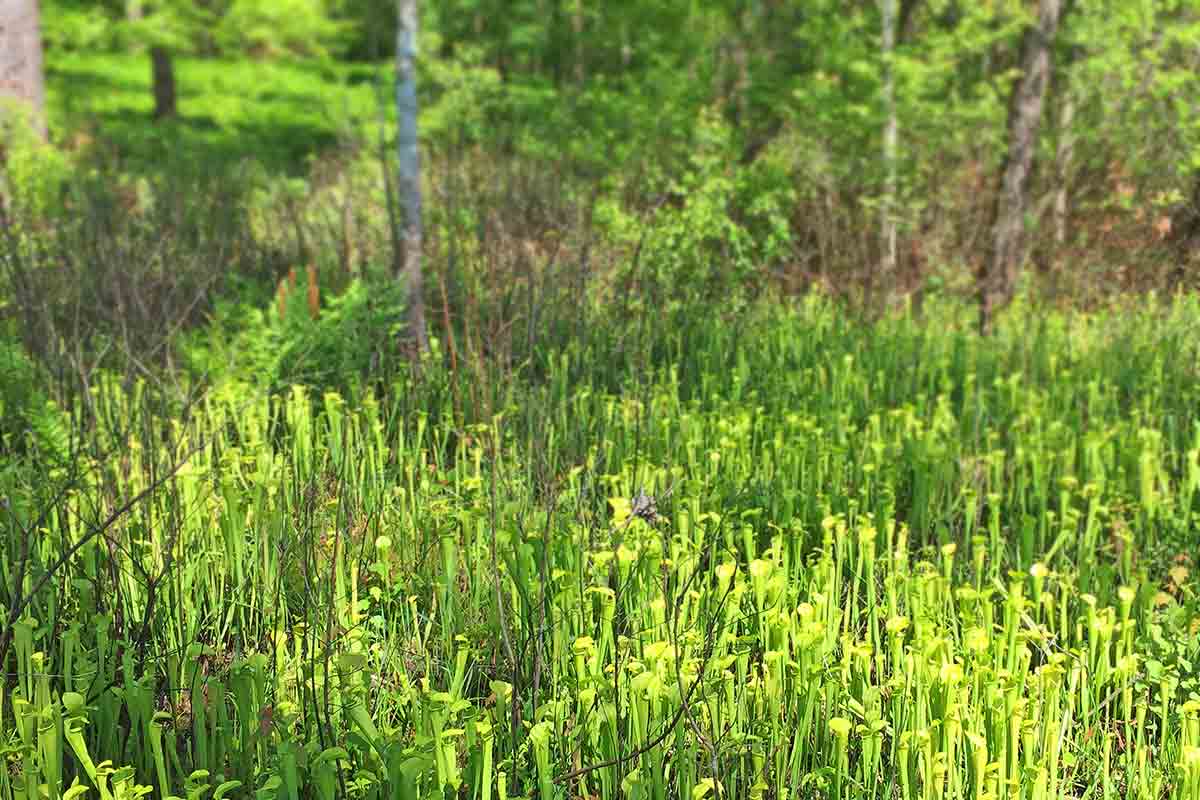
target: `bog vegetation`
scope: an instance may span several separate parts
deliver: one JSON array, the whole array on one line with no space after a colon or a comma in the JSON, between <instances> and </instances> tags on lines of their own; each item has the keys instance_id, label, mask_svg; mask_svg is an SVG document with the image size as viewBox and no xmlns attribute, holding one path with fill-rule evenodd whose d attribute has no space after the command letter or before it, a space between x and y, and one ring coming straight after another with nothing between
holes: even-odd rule
<instances>
[{"instance_id":1,"label":"bog vegetation","mask_svg":"<svg viewBox=\"0 0 1200 800\"><path fill-rule=\"evenodd\" d=\"M985 337L977 331L976 285L1006 147L1006 107L1032 11L1024 3L881 2L895 13L894 52L881 55L876 3L447 1L425 4L421 68L428 352L406 348L406 290L394 278L391 108L392 4L357 0L96 5L57 0L43 4L51 144L6 127L0 201L0 800L48 798L612 800L1021 800L1200 797L1200 303L1196 296L1196 8L1168 0L1069 4L1054 50L1054 87L1040 134L1019 292ZM179 107L160 114L152 79L170 61ZM890 116L900 145L886 158Z\"/></svg>"}]
</instances>

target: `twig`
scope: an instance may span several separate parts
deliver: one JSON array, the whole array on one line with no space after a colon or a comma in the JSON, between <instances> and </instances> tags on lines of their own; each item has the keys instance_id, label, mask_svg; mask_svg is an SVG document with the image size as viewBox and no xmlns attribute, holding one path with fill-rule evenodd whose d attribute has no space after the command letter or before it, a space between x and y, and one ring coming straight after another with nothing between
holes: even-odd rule
<instances>
[{"instance_id":1,"label":"twig","mask_svg":"<svg viewBox=\"0 0 1200 800\"><path fill-rule=\"evenodd\" d=\"M114 511L101 524L92 526L86 534L64 551L42 575L29 592L23 595L18 594L19 587L15 588L13 599L4 631L0 635L0 664L4 663L12 640L14 626L28 605L71 557L86 544L109 529L123 516L173 478L194 454L206 446L203 439L195 445L175 464L163 475L151 482L147 487Z\"/></svg>"}]
</instances>

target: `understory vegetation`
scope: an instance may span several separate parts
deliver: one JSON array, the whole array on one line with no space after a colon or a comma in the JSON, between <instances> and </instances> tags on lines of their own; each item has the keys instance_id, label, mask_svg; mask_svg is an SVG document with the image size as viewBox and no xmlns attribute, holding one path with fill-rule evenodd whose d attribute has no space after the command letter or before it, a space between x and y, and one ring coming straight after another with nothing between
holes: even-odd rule
<instances>
[{"instance_id":1,"label":"understory vegetation","mask_svg":"<svg viewBox=\"0 0 1200 800\"><path fill-rule=\"evenodd\" d=\"M255 372L225 377L187 407L165 414L144 382L98 377L87 400L95 424L75 438L68 411L29 405L24 457L5 469L5 587L21 611L7 655L5 797L28 797L39 786L91 786L103 796L414 797L1200 797L1200 599L1196 595L1195 532L1200 505L1200 429L1195 421L1198 306L1149 304L1105 315L1018 316L998 335L982 341L952 304L929 310L930 320L851 321L835 304L814 297L789 310L756 307L738 319L638 321L623 353L604 346L614 329L542 352L541 361L479 400L478 376L433 362L381 386L315 392L298 385L270 394Z\"/></svg>"},{"instance_id":2,"label":"understory vegetation","mask_svg":"<svg viewBox=\"0 0 1200 800\"><path fill-rule=\"evenodd\" d=\"M1200 208L1196 9L1175 0L1067 3L1033 175L1013 300L981 336L976 299L1005 152L1005 121L1031 4L900 1L894 52L881 55L876 2L452 0L423 3L420 73L424 291L410 297L399 274L391 0L87 2L43 1L50 142L6 121L0 129L0 799L441 800L1200 800ZM163 114L147 50L167 52L179 106ZM406 321L413 296L423 300L430 347L413 348ZM885 160L882 136L891 116L900 138Z\"/></svg>"}]
</instances>

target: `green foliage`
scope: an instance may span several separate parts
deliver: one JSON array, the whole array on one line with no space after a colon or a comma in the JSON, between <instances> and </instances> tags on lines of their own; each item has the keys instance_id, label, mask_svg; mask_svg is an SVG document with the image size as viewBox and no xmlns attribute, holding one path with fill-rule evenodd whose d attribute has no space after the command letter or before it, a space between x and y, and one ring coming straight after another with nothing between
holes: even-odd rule
<instances>
[{"instance_id":1,"label":"green foliage","mask_svg":"<svg viewBox=\"0 0 1200 800\"><path fill-rule=\"evenodd\" d=\"M24 213L42 218L63 213L63 196L73 170L71 160L65 153L43 141L33 125L27 108L0 97L0 202L12 203Z\"/></svg>"},{"instance_id":2,"label":"green foliage","mask_svg":"<svg viewBox=\"0 0 1200 800\"><path fill-rule=\"evenodd\" d=\"M189 0L163 0L150 4L143 4L142 13L135 15L117 15L112 23L119 40L127 47L161 47L178 54L190 54L204 51L209 48L211 31L220 18L218 10L210 5L193 2Z\"/></svg>"},{"instance_id":3,"label":"green foliage","mask_svg":"<svg viewBox=\"0 0 1200 800\"><path fill-rule=\"evenodd\" d=\"M178 55L245 55L258 57L327 55L331 50L342 50L361 22L340 18L327 0L274 0L268 3L231 0L201 4L190 0L103 2L82 2L78 0L52 0L44 5L44 45L52 51L101 52L114 53L152 46L163 47Z\"/></svg>"},{"instance_id":4,"label":"green foliage","mask_svg":"<svg viewBox=\"0 0 1200 800\"><path fill-rule=\"evenodd\" d=\"M456 147L476 145L490 141L495 136L494 127L504 115L505 100L511 90L504 87L496 70L482 65L467 53L460 52L458 58L447 60L428 55L422 59L419 89L422 102L420 121L421 134L430 149L435 151L443 149L451 151ZM427 52L437 52L432 46Z\"/></svg>"},{"instance_id":5,"label":"green foliage","mask_svg":"<svg viewBox=\"0 0 1200 800\"><path fill-rule=\"evenodd\" d=\"M1200 502L1200 433L1194 423L1197 303L1145 304L1096 315L1015 313L990 340L971 334L962 306L933 303L925 324L903 316L863 324L815 295L794 308L763 304L683 330L654 309L637 321L648 358L600 359L602 343L629 333L617 325L545 356L552 367L542 381L509 380L495 414L459 418L454 405L481 376L427 361L425 377L399 373L384 396L295 387L271 395L248 377L218 381L186 417L160 416L141 387L98 377L92 397L121 411L122 424L87 434L106 457L76 490L57 496L56 476L0 469L0 495L14 500L0 523L0 556L9 575L28 540L28 575L36 581L68 546L76 548L49 592L36 595L14 628L0 717L0 798L65 794L73 782L118 796L222 794L253 786L259 798L332 797L339 779L361 798L556 795L569 771L637 751L627 768L589 771L580 791L600 797L746 797L798 787L830 799L1069 795L1192 798L1199 789L1200 707L1196 533ZM259 325L283 352L320 354L328 378L357 360L347 347L368 302L357 286L313 323L302 316ZM182 452L187 464L134 514L95 539L81 540L77 522L145 489ZM115 575L139 622L124 625L97 588ZM181 588L179 603L154 603L141 569ZM10 534L52 500L55 508L33 539ZM242 369L289 369L258 353Z\"/></svg>"},{"instance_id":6,"label":"green foliage","mask_svg":"<svg viewBox=\"0 0 1200 800\"><path fill-rule=\"evenodd\" d=\"M269 4L252 0L233 0L221 18L215 35L219 45L226 52L245 52L256 58L269 58L283 55L298 56L326 56L346 39L351 30L351 25L329 18L324 0L275 0Z\"/></svg>"},{"instance_id":7,"label":"green foliage","mask_svg":"<svg viewBox=\"0 0 1200 800\"><path fill-rule=\"evenodd\" d=\"M790 245L789 211L793 192L790 181L768 162L745 169L729 164L726 156L731 129L719 117L707 112L699 118L687 170L664 188L668 201L642 228L629 230L628 235L646 239L641 264L633 264L631 269L645 269L653 276L655 288L641 298L650 304L661 301L663 292L671 299L671 307L683 312L698 303L702 309L718 303L730 309L762 283L762 274L785 257Z\"/></svg>"},{"instance_id":8,"label":"green foliage","mask_svg":"<svg viewBox=\"0 0 1200 800\"><path fill-rule=\"evenodd\" d=\"M601 7L567 0L448 0L423 4L420 74L422 143L436 157L520 158L553 165L576 197L579 181L622 190L623 213L638 214L668 182L688 183L704 114L716 114L729 126L718 158L741 165L785 144L797 157L777 160L764 198L738 197L737 208L772 208L807 254L792 271L861 280L880 256L876 237L889 168L883 158L884 103L881 17L876 4L616 0ZM112 2L87 18L107 20L111 42L86 31L79 2L52 0L48 14L67 32L50 38L92 42L86 52L50 52L53 121L69 128L92 119L136 161L153 164L161 145L218 152L228 161L251 154L274 170L298 173L305 158L351 140L389 147L390 131L379 142L378 121L390 130L395 6L383 0L306 0L149 4L140 22ZM1162 248L1141 215L1150 202L1157 214L1172 214L1192 192L1200 119L1186 99L1195 93L1194 53L1200 22L1193 6L1173 0L1140 0L1115 6L1106 0L1083 0L1070 6L1056 51L1054 97L1041 131L1031 227L1051 213L1048 199L1057 187L1066 187L1067 228L1079 235L1031 242L1033 253L1051 259L1071 241L1090 248L1097 268L1139 275L1093 227L1093 210L1118 206L1137 241L1126 248L1156 259ZM1024 29L1032 18L1028 2L900 2L904 17L892 61L899 140L897 203L890 206L899 228L904 290L921 285L935 272L963 273L981 257L979 243L1007 142L1006 117ZM178 61L183 119L148 128L149 74L143 54L130 58L127 45L154 42L200 57ZM1110 170L1134 179L1136 186L1114 198ZM760 223L745 223L756 238L764 234Z\"/></svg>"},{"instance_id":9,"label":"green foliage","mask_svg":"<svg viewBox=\"0 0 1200 800\"><path fill-rule=\"evenodd\" d=\"M277 387L298 384L345 392L357 388L384 364L396 358L397 344L403 333L404 290L397 281L376 279L368 281L354 280L345 292L329 299L316 321L308 317L308 309L295 297L276 338L277 352L273 370L268 373Z\"/></svg>"},{"instance_id":10,"label":"green foliage","mask_svg":"<svg viewBox=\"0 0 1200 800\"><path fill-rule=\"evenodd\" d=\"M1188 5L1174 0L1138 0L1117 5L1087 0L1067 22L1067 54L1070 58L1068 91L1073 93L1085 112L1078 131L1088 146L1090 158L1107 159L1116 144L1120 164L1130 175L1150 182L1152 189L1162 189L1200 171L1200 116L1181 99L1200 91L1200 75L1181 55L1200 47L1200 19Z\"/></svg>"},{"instance_id":11,"label":"green foliage","mask_svg":"<svg viewBox=\"0 0 1200 800\"><path fill-rule=\"evenodd\" d=\"M71 421L59 406L50 399L45 389L45 377L28 357L19 342L5 336L0 336L0 374L5 377L0 383L0 455L13 459L12 467L22 466L20 456L39 459L41 469L48 471L67 467L72 454Z\"/></svg>"},{"instance_id":12,"label":"green foliage","mask_svg":"<svg viewBox=\"0 0 1200 800\"><path fill-rule=\"evenodd\" d=\"M40 388L40 381L35 368L24 352L19 343L3 336L0 340L0 372L5 378L0 384L0 418L3 422L0 431L0 451L9 452L21 441L28 420L35 410L45 402L45 397Z\"/></svg>"},{"instance_id":13,"label":"green foliage","mask_svg":"<svg viewBox=\"0 0 1200 800\"><path fill-rule=\"evenodd\" d=\"M307 279L300 277L295 287L281 281L283 315L281 319L278 295L267 309L223 304L216 310L216 325L212 332L199 335L185 348L193 371L218 385L226 382L255 386L271 392L283 392L293 385L303 385L318 392L335 391L354 397L372 381L380 381L395 368L397 344L404 331L403 289L397 282L381 279L353 280L342 293L321 299L317 318L312 317Z\"/></svg>"},{"instance_id":14,"label":"green foliage","mask_svg":"<svg viewBox=\"0 0 1200 800\"><path fill-rule=\"evenodd\" d=\"M306 158L336 144L348 130L365 139L381 113L373 80L380 72L374 68L317 61L260 61L179 58L176 62L177 82L182 104L179 120L147 124L153 105L150 71L144 56L85 53L58 54L46 81L52 129L80 127L100 135L102 143L112 143L127 171L155 174L163 160L188 161L212 170L246 169L249 162L261 165L268 174L303 172ZM394 111L384 108L385 116L394 118Z\"/></svg>"},{"instance_id":15,"label":"green foliage","mask_svg":"<svg viewBox=\"0 0 1200 800\"><path fill-rule=\"evenodd\" d=\"M43 47L51 59L58 53L73 51L109 51L118 47L120 35L109 16L98 12L96 4L87 0L56 0L52 2L41 3L42 12L40 21Z\"/></svg>"}]
</instances>

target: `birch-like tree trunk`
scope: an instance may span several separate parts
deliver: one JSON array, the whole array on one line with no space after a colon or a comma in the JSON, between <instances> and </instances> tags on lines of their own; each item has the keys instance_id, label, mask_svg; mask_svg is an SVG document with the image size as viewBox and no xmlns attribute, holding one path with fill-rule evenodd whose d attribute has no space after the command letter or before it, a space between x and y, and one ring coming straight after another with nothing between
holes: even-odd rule
<instances>
[{"instance_id":1,"label":"birch-like tree trunk","mask_svg":"<svg viewBox=\"0 0 1200 800\"><path fill-rule=\"evenodd\" d=\"M10 98L28 106L33 115L32 122L44 139L46 134L44 110L45 100L39 10L37 0L0 0L0 101Z\"/></svg>"},{"instance_id":2,"label":"birch-like tree trunk","mask_svg":"<svg viewBox=\"0 0 1200 800\"><path fill-rule=\"evenodd\" d=\"M883 292L889 291L890 283L894 278L897 264L897 230L895 209L898 184L897 155L898 139L898 125L895 92L895 71L893 62L896 40L896 0L881 0L883 73L883 95L886 117L883 133L883 159L885 171L885 189L881 212L881 257L879 281Z\"/></svg>"},{"instance_id":3,"label":"birch-like tree trunk","mask_svg":"<svg viewBox=\"0 0 1200 800\"><path fill-rule=\"evenodd\" d=\"M1074 87L1068 85L1062 93L1063 100L1058 119L1058 141L1055 157L1056 183L1053 204L1054 238L1056 247L1062 248L1067 242L1070 211L1070 194L1069 190L1074 166L1074 158L1076 137L1074 127L1077 99L1077 93ZM1070 60L1075 60L1073 51Z\"/></svg>"},{"instance_id":4,"label":"birch-like tree trunk","mask_svg":"<svg viewBox=\"0 0 1200 800\"><path fill-rule=\"evenodd\" d=\"M998 310L1012 300L1020 266L1030 179L1044 103L1051 74L1053 44L1061 17L1062 0L1039 0L1037 21L1027 29L1023 38L1021 61L1022 75L1014 87L1008 115L1008 147L994 213L990 249L980 277L980 331L985 334L990 333Z\"/></svg>"},{"instance_id":5,"label":"birch-like tree trunk","mask_svg":"<svg viewBox=\"0 0 1200 800\"><path fill-rule=\"evenodd\" d=\"M621 62L622 70L628 70L632 62L633 50L632 39L630 33L630 27L628 21L623 19L621 25Z\"/></svg>"},{"instance_id":6,"label":"birch-like tree trunk","mask_svg":"<svg viewBox=\"0 0 1200 800\"><path fill-rule=\"evenodd\" d=\"M396 100L398 119L398 187L402 232L400 237L402 254L397 260L397 279L406 282L409 332L419 353L424 353L428 346L425 319L422 268L422 227L419 146L418 140L416 74L418 19L417 0L398 0L398 25L396 50L397 66Z\"/></svg>"}]
</instances>

